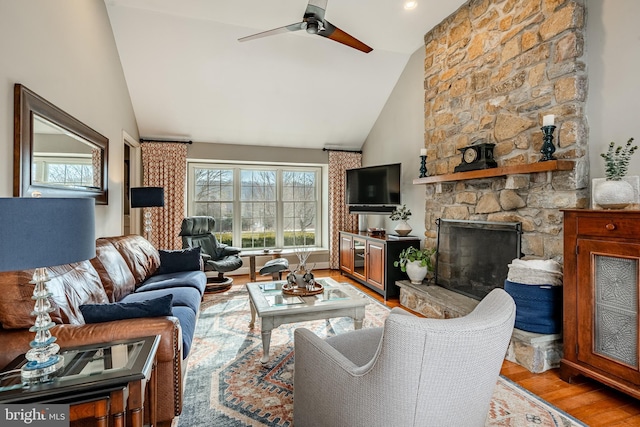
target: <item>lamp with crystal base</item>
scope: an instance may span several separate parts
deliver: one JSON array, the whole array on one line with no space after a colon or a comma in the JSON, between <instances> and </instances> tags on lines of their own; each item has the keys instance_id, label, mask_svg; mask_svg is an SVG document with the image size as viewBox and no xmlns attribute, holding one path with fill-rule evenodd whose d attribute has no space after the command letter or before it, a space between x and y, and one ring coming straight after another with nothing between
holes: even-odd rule
<instances>
[{"instance_id":1,"label":"lamp with crystal base","mask_svg":"<svg viewBox=\"0 0 640 427\"><path fill-rule=\"evenodd\" d=\"M130 201L131 199L131 208L139 208L164 207L164 187L135 187L131 189ZM144 217L145 219L144 226L145 234L145 238L150 241L152 229L151 211L149 209L145 209Z\"/></svg>"},{"instance_id":2,"label":"lamp with crystal base","mask_svg":"<svg viewBox=\"0 0 640 427\"><path fill-rule=\"evenodd\" d=\"M95 225L94 212L95 200L88 198L0 198L0 271L14 271L35 269L31 283L34 287L33 295L35 323L30 329L35 335L26 354L27 363L22 367L21 374L23 382L32 384L48 381L54 378L63 365L63 359L57 354L60 348L50 330L55 325L48 314L54 310L51 303L51 294L47 288L49 279L46 267L50 267L88 260L95 257Z\"/></svg>"}]
</instances>

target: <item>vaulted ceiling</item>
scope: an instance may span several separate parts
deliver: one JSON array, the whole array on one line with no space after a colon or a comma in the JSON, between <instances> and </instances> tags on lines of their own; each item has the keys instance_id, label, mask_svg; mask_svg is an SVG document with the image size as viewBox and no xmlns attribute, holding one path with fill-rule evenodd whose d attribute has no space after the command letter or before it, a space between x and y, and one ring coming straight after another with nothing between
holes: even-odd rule
<instances>
[{"instance_id":1,"label":"vaulted ceiling","mask_svg":"<svg viewBox=\"0 0 640 427\"><path fill-rule=\"evenodd\" d=\"M423 45L423 35L463 4L461 0L419 0L416 8L410 11L403 9L403 0L328 0L325 19L373 48L372 52L366 54L326 38L300 31L285 33L241 43L237 39L259 32L300 22L307 6L306 0L105 0L141 136L166 139L185 139L201 142L289 147L360 149L411 55Z\"/></svg>"}]
</instances>

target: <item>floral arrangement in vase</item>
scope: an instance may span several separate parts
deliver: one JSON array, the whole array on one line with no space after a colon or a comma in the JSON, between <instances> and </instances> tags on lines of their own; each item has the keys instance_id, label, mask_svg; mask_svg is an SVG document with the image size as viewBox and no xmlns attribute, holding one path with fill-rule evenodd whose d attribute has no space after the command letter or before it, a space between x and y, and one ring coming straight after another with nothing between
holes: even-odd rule
<instances>
[{"instance_id":1,"label":"floral arrangement in vase","mask_svg":"<svg viewBox=\"0 0 640 427\"><path fill-rule=\"evenodd\" d=\"M395 208L391 213L389 217L391 220L396 221L401 220L400 224L395 227L394 230L398 235L403 236L407 236L412 230L411 226L407 222L408 219L412 214L410 209L406 207L406 204L403 204L401 208Z\"/></svg>"},{"instance_id":2,"label":"floral arrangement in vase","mask_svg":"<svg viewBox=\"0 0 640 427\"><path fill-rule=\"evenodd\" d=\"M411 210L406 207L406 204L403 204L401 208L395 208L391 213L389 217L391 220L395 221L400 220L404 221L408 220L411 215L412 215Z\"/></svg>"},{"instance_id":3,"label":"floral arrangement in vase","mask_svg":"<svg viewBox=\"0 0 640 427\"><path fill-rule=\"evenodd\" d=\"M605 175L607 180L614 181L619 181L626 175L631 157L638 148L638 146L631 146L635 138L630 138L627 142L625 146L618 146L614 151L615 143L611 142L606 153L601 153L601 157L605 158Z\"/></svg>"},{"instance_id":4,"label":"floral arrangement in vase","mask_svg":"<svg viewBox=\"0 0 640 427\"><path fill-rule=\"evenodd\" d=\"M637 203L637 190L628 179L625 179L631 157L639 147L633 144L634 138L630 138L625 145L616 147L614 142L610 142L607 152L601 154L605 164L605 180L601 180L594 185L593 192L593 199L595 203L601 207L607 209L622 209L633 203Z\"/></svg>"}]
</instances>

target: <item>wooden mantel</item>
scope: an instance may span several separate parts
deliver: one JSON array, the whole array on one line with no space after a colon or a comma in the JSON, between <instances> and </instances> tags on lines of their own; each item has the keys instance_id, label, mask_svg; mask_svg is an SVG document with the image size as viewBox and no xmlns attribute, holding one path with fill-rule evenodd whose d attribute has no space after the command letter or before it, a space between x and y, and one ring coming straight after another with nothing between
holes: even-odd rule
<instances>
[{"instance_id":1,"label":"wooden mantel","mask_svg":"<svg viewBox=\"0 0 640 427\"><path fill-rule=\"evenodd\" d=\"M568 160L552 160L522 165L517 165L478 170L441 175L430 176L422 178L413 179L413 184L429 184L443 182L450 182L474 179L479 179L518 174L525 174L552 171L568 171L574 169L574 161Z\"/></svg>"}]
</instances>

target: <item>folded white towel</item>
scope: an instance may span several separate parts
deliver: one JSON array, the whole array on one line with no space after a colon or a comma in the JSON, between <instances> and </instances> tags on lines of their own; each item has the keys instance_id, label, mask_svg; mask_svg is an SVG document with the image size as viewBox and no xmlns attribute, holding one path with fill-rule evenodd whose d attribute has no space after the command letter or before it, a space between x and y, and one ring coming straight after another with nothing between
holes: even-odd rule
<instances>
[{"instance_id":1,"label":"folded white towel","mask_svg":"<svg viewBox=\"0 0 640 427\"><path fill-rule=\"evenodd\" d=\"M562 274L562 265L554 260L548 260L532 259L528 260L518 259L514 259L509 266L513 265L525 268L540 270L545 271Z\"/></svg>"},{"instance_id":2,"label":"folded white towel","mask_svg":"<svg viewBox=\"0 0 640 427\"><path fill-rule=\"evenodd\" d=\"M508 273L507 280L518 283L532 285L543 285L562 286L562 273L551 272L535 269L519 267L511 264Z\"/></svg>"}]
</instances>

